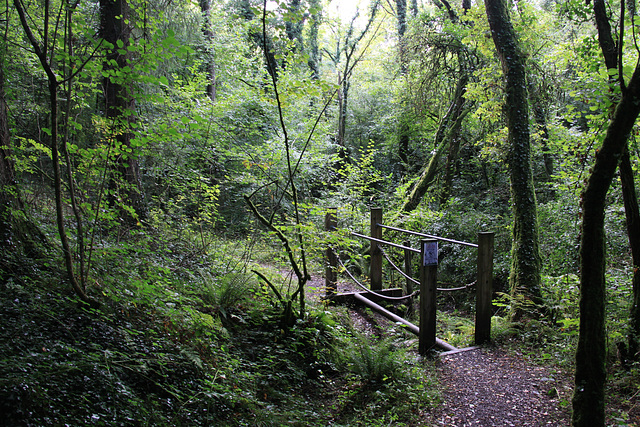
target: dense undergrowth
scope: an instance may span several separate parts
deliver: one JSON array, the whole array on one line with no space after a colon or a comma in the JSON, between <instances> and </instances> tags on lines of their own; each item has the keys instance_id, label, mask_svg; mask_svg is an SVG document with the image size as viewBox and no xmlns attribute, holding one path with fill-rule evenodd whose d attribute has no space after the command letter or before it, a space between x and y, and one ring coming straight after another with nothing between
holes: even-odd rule
<instances>
[{"instance_id":1,"label":"dense undergrowth","mask_svg":"<svg viewBox=\"0 0 640 427\"><path fill-rule=\"evenodd\" d=\"M61 273L57 266L36 261L27 269L21 258L7 262L0 287L0 399L1 425L251 425L380 425L408 423L436 401L437 391L427 365L389 339L380 341L357 333L342 310L311 302L308 314L289 328L281 326L279 301L248 271L257 265L247 255L262 257L252 242L208 239L206 249L185 238L160 240L159 234L129 236L118 245L105 245L96 251L94 283L89 291L102 302L99 310L83 306L60 281ZM287 283L274 269L267 271L261 261L261 267L275 282ZM262 261L278 259L267 248Z\"/></svg>"},{"instance_id":2,"label":"dense undergrowth","mask_svg":"<svg viewBox=\"0 0 640 427\"><path fill-rule=\"evenodd\" d=\"M270 236L230 238L215 237L197 227L158 219L151 228L121 234L117 241L96 239L88 291L102 303L98 310L83 306L65 283L62 266L51 261L62 258L50 247L36 260L6 251L0 283L0 399L1 425L363 425L414 425L420 422L422 412L438 403L438 387L430 361L417 358L415 338L393 325L379 327L373 335L360 332L352 323L345 308L325 305L312 295L323 291L310 288L306 315L291 326L282 325L282 301L250 270L258 270L286 294L292 286L284 257ZM543 205L540 220L546 224L542 249L547 260L543 283L543 307L527 307L533 315L515 325L508 320L512 306L528 302L511 296L507 289L509 233L504 216L484 214L454 203L452 211L438 212L422 209L408 217L390 219L411 228L473 242L476 231L496 230L495 291L492 343L525 356L533 363L548 364L570 384L578 332L578 286L575 257L565 255L575 245L577 230L571 216L555 215L557 205ZM609 418L619 425L633 425L639 415L640 367L632 363L623 368L616 352L616 343L624 340L630 297L629 268L624 259L624 235L612 233L608 243L611 254L608 307L609 365ZM458 348L473 345L474 290L439 294L438 335ZM443 244L440 248L439 287L459 286L473 281L474 252ZM321 214L311 212L305 236L315 249L309 251L318 278L323 235L311 223L321 223ZM353 253L348 265L363 273L368 267L362 244L348 239L335 241ZM340 221L366 233L367 213L341 210ZM402 286L402 278L385 269L385 284ZM398 306L399 314L406 314L406 307ZM560 405L571 406L568 397Z\"/></svg>"}]
</instances>

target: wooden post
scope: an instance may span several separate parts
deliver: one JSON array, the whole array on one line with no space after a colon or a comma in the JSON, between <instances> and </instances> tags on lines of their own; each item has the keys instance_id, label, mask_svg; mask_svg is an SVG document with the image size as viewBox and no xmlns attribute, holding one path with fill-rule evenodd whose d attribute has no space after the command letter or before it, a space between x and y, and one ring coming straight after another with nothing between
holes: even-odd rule
<instances>
[{"instance_id":1,"label":"wooden post","mask_svg":"<svg viewBox=\"0 0 640 427\"><path fill-rule=\"evenodd\" d=\"M337 287L337 257L332 247L328 244L325 254L326 259L325 262L325 294L326 298L331 298L336 295ZM324 226L326 231L334 231L337 226L337 208L330 208L325 216Z\"/></svg>"},{"instance_id":2,"label":"wooden post","mask_svg":"<svg viewBox=\"0 0 640 427\"><path fill-rule=\"evenodd\" d=\"M371 241L370 246L370 272L371 290L382 290L382 264L383 256L377 242ZM382 239L382 228L378 224L382 224L382 208L371 208L370 212L371 218L371 226L370 236L377 239Z\"/></svg>"},{"instance_id":3,"label":"wooden post","mask_svg":"<svg viewBox=\"0 0 640 427\"><path fill-rule=\"evenodd\" d=\"M434 347L436 343L436 299L437 277L438 249L438 242L434 239L423 239L421 243L420 276L420 307L419 354L426 355L428 351Z\"/></svg>"},{"instance_id":4,"label":"wooden post","mask_svg":"<svg viewBox=\"0 0 640 427\"><path fill-rule=\"evenodd\" d=\"M490 232L480 232L478 235L478 251L477 272L476 295L475 343L478 345L482 344L490 340L491 336L492 298L492 279L494 248L494 233Z\"/></svg>"},{"instance_id":5,"label":"wooden post","mask_svg":"<svg viewBox=\"0 0 640 427\"><path fill-rule=\"evenodd\" d=\"M405 248L404 253L404 263L405 273L408 277L406 280L406 293L409 295L413 293L413 281L409 279L412 277L412 262L413 252ZM413 303L414 301L413 297L408 300L408 315L412 315L414 311ZM405 247L410 248L411 242L407 239L404 243Z\"/></svg>"}]
</instances>

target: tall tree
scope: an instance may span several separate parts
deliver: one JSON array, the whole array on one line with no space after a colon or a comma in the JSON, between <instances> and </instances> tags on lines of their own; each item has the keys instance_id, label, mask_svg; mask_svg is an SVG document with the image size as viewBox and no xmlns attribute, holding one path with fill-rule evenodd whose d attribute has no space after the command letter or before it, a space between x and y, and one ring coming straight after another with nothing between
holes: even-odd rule
<instances>
[{"instance_id":1,"label":"tall tree","mask_svg":"<svg viewBox=\"0 0 640 427\"><path fill-rule=\"evenodd\" d=\"M416 0L411 0L411 5L410 10L413 17L414 15L414 17L418 15L418 1Z\"/></svg>"},{"instance_id":2,"label":"tall tree","mask_svg":"<svg viewBox=\"0 0 640 427\"><path fill-rule=\"evenodd\" d=\"M263 32L261 28L250 26L248 34L254 45L263 50L266 64L266 68L273 80L278 81L278 76L280 67L276 57L276 53L273 39L265 32ZM250 0L239 0L236 6L240 16L244 18L248 22L254 21L255 13Z\"/></svg>"},{"instance_id":3,"label":"tall tree","mask_svg":"<svg viewBox=\"0 0 640 427\"><path fill-rule=\"evenodd\" d=\"M308 64L312 72L312 78L316 80L320 79L320 58L321 60L320 51L318 45L318 37L320 26L322 19L322 5L320 0L309 0L310 12L310 23L307 38L307 49L309 57Z\"/></svg>"},{"instance_id":4,"label":"tall tree","mask_svg":"<svg viewBox=\"0 0 640 427\"><path fill-rule=\"evenodd\" d=\"M200 7L203 18L202 31L204 42L205 61L207 80L206 92L211 101L215 101L217 96L216 79L216 70L215 53L213 43L215 35L212 29L211 14L211 4L212 0L199 0Z\"/></svg>"},{"instance_id":5,"label":"tall tree","mask_svg":"<svg viewBox=\"0 0 640 427\"><path fill-rule=\"evenodd\" d=\"M607 344L605 322L606 281L605 276L605 199L621 159L623 170L627 167L624 160L629 136L640 113L640 64L636 64L632 77L625 83L619 60L622 50L613 37L605 0L594 0L593 7L599 42L607 70L617 70L617 83L621 94L610 119L602 145L596 153L594 165L582 197L582 215L580 253L580 328L578 346L576 352L575 389L573 399L573 427L597 427L605 425L605 397ZM632 315L637 308L637 272L634 276L634 305ZM630 193L628 185L623 194ZM624 23L624 12L619 19ZM635 193L624 196L635 198ZM625 202L625 208L630 200Z\"/></svg>"},{"instance_id":6,"label":"tall tree","mask_svg":"<svg viewBox=\"0 0 640 427\"><path fill-rule=\"evenodd\" d=\"M103 89L104 113L111 126L118 153L115 170L117 177L111 182L112 190L119 193L125 205L132 207L138 217L136 218L129 214L127 210L123 209L121 214L124 220L131 225L146 217L146 211L138 161L135 155L132 155L131 142L133 135L131 127L135 119L135 100L133 92L133 86L125 70L133 69L133 62L129 60L129 47L131 43L132 26L130 9L127 0L100 0L100 25L99 34L106 49L106 54L103 69Z\"/></svg>"},{"instance_id":7,"label":"tall tree","mask_svg":"<svg viewBox=\"0 0 640 427\"><path fill-rule=\"evenodd\" d=\"M336 137L336 142L340 148L341 158L345 159L347 155L345 149L345 138L347 118L350 83L352 74L354 69L359 62L362 56L357 55L361 43L373 27L380 3L380 0L373 0L369 7L369 15L363 29L357 32L356 23L359 15L359 11L351 18L343 40L338 39L334 51L324 50L338 69L338 84L340 87L338 94L338 125Z\"/></svg>"},{"instance_id":8,"label":"tall tree","mask_svg":"<svg viewBox=\"0 0 640 427\"><path fill-rule=\"evenodd\" d=\"M633 271L632 282L633 295L631 307L627 348L623 353L628 353L628 357L635 358L639 349L638 342L640 335L640 211L635 186L634 175L631 163L629 150L625 149L622 155L619 168L625 214L627 226L627 233L631 251ZM625 2L621 3L622 12L619 25L621 29L618 41L613 37L611 22L604 3L600 0L594 2L594 14L598 35L598 41L603 57L604 64L608 70L617 70L608 74L612 89L616 84L624 89L625 85L624 79L620 66L622 62L625 10ZM611 93L614 103L617 94Z\"/></svg>"},{"instance_id":9,"label":"tall tree","mask_svg":"<svg viewBox=\"0 0 640 427\"><path fill-rule=\"evenodd\" d=\"M510 283L512 293L522 294L534 302L539 302L541 295L541 261L538 242L538 223L531 160L528 95L525 65L526 56L522 51L515 31L511 22L506 2L502 0L485 0L486 12L492 36L502 67L505 78L505 88L506 96L504 109L508 130L508 163L511 191L513 215L513 226ZM524 314L522 306L517 306L513 313L516 319Z\"/></svg>"},{"instance_id":10,"label":"tall tree","mask_svg":"<svg viewBox=\"0 0 640 427\"><path fill-rule=\"evenodd\" d=\"M434 151L418 179L411 188L402 207L403 211L408 212L416 209L422 199L436 179L438 173L441 169L441 160L444 154L447 153L445 167L445 180L440 197L441 201L448 200L455 163L458 157L460 132L462 123L469 111L469 104L466 99L465 95L470 76L471 62L471 56L469 50L456 35L450 35L451 39L448 43L444 43L436 36L431 47L431 40L427 39L431 52L443 53L443 57L451 56L457 58L455 73L456 84L448 108L440 121L434 139ZM452 24L462 25L457 13L449 3L445 1L436 3ZM446 67L451 69L451 62L446 61ZM463 7L464 14L468 10ZM419 49L424 48L419 43Z\"/></svg>"},{"instance_id":11,"label":"tall tree","mask_svg":"<svg viewBox=\"0 0 640 427\"><path fill-rule=\"evenodd\" d=\"M18 190L15 179L15 173L12 161L11 162L10 136L7 107L5 96L5 83L4 66L5 48L0 53L0 245L4 247L11 245L13 224L11 211L17 207L22 207L18 195Z\"/></svg>"},{"instance_id":12,"label":"tall tree","mask_svg":"<svg viewBox=\"0 0 640 427\"><path fill-rule=\"evenodd\" d=\"M405 35L407 28L407 5L406 0L396 0L397 31L398 35L398 54L400 65L400 75L403 79L407 71L405 49ZM406 107L403 106L400 117L398 121L398 128L397 132L398 138L398 156L400 160L400 172L405 173L408 163L408 159L410 136L410 128L406 114Z\"/></svg>"}]
</instances>

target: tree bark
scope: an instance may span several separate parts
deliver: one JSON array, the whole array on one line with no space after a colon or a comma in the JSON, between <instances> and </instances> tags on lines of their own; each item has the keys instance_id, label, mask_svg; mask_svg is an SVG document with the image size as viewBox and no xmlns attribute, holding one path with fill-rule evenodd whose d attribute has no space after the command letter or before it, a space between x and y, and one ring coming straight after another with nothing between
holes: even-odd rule
<instances>
[{"instance_id":1,"label":"tree bark","mask_svg":"<svg viewBox=\"0 0 640 427\"><path fill-rule=\"evenodd\" d=\"M582 201L582 216L580 254L580 284L580 333L576 355L575 390L573 398L573 426L578 427L597 427L605 425L605 412L604 395L606 375L605 286L605 239L604 224L605 199L617 167L626 147L627 140L640 112L640 67L636 67L633 75L617 106L610 122L602 145L596 156L593 170L587 182Z\"/></svg>"},{"instance_id":2,"label":"tree bark","mask_svg":"<svg viewBox=\"0 0 640 427\"><path fill-rule=\"evenodd\" d=\"M135 108L135 101L131 84L126 82L126 77L118 77L108 76L103 79L104 113L107 119L113 126L112 130L119 145L124 148L116 161L116 173L122 181L114 180L110 184L114 191L120 192L125 203L132 207L136 213L138 218L133 218L127 210L122 210L121 215L123 220L130 225L135 225L139 219L145 219L146 213L137 157L123 154L130 151L132 135L131 126L134 120ZM129 7L126 0L100 0L100 36L108 45L104 67L108 71L116 71L133 66L127 57L130 55L119 53L122 49L127 50L130 44L131 30Z\"/></svg>"},{"instance_id":3,"label":"tree bark","mask_svg":"<svg viewBox=\"0 0 640 427\"><path fill-rule=\"evenodd\" d=\"M432 184L439 168L440 160L446 148L450 146L452 140L456 138L462 122L468 111L465 107L466 101L464 97L467 83L467 78L461 78L458 83L453 99L445 117L442 120L436 133L434 142L435 150L429 162L423 171L419 179L414 185L401 209L405 212L409 212L417 208L418 205Z\"/></svg>"},{"instance_id":4,"label":"tree bark","mask_svg":"<svg viewBox=\"0 0 640 427\"><path fill-rule=\"evenodd\" d=\"M628 357L633 360L638 360L640 332L640 212L634 179L634 174L630 158L629 150L625 149L619 167L623 198L625 209L627 232L631 248L632 262L632 281L633 297L630 312L630 316L628 336Z\"/></svg>"},{"instance_id":5,"label":"tree bark","mask_svg":"<svg viewBox=\"0 0 640 427\"><path fill-rule=\"evenodd\" d=\"M200 0L199 2L202 15L203 15L203 23L202 32L204 40L204 47L206 62L205 62L207 77L207 81L206 92L209 98L212 102L216 101L217 94L216 81L216 71L215 52L213 44L214 38L214 34L211 28L211 0Z\"/></svg>"},{"instance_id":6,"label":"tree bark","mask_svg":"<svg viewBox=\"0 0 640 427\"><path fill-rule=\"evenodd\" d=\"M538 225L535 194L531 164L529 113L525 66L525 56L520 48L515 31L510 21L506 3L502 0L485 0L486 11L494 43L500 59L506 80L505 88L506 94L505 113L508 130L508 160L513 212L513 234L510 282L512 294L522 295L535 303L539 303L541 298L541 260L538 243ZM519 304L512 314L516 320L525 314L525 308Z\"/></svg>"}]
</instances>

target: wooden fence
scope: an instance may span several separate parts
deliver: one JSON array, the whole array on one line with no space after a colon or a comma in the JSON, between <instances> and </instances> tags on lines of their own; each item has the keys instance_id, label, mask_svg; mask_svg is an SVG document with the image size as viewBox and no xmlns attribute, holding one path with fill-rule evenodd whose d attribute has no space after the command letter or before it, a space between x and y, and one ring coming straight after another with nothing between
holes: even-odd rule
<instances>
[{"instance_id":1,"label":"wooden fence","mask_svg":"<svg viewBox=\"0 0 640 427\"><path fill-rule=\"evenodd\" d=\"M414 282L419 284L419 328L406 321L402 322L413 327L409 330L419 335L419 352L424 355L440 341L436 337L436 297L437 291L438 241L477 248L476 299L475 334L475 344L482 344L490 340L491 333L494 232L478 232L478 244L465 242L389 226L383 224L383 213L381 208L371 208L371 224L369 236L351 232L353 236L370 240L370 293L382 298L383 286L383 245L399 248L404 251L404 272L407 294L412 295ZM326 297L330 299L335 298L337 294L338 254L329 246L326 250L326 266L325 271ZM401 244L383 240L383 229L420 237L419 249L412 248L408 239ZM329 231L337 229L337 209L329 209L325 217L325 229ZM410 277L413 253L420 254L419 282ZM360 301L367 292L357 297Z\"/></svg>"}]
</instances>

